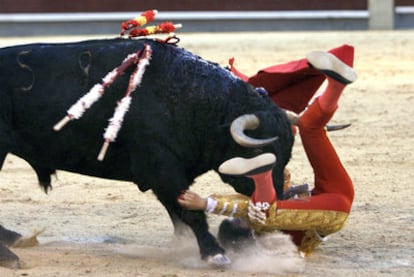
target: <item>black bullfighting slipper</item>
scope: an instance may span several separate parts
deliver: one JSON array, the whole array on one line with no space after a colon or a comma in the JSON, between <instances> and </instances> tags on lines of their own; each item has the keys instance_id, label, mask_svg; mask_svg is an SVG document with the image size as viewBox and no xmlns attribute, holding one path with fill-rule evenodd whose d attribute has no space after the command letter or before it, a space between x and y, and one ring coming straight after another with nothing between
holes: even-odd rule
<instances>
[{"instance_id":1,"label":"black bullfighting slipper","mask_svg":"<svg viewBox=\"0 0 414 277\"><path fill-rule=\"evenodd\" d=\"M329 77L333 78L335 80L344 84L348 84L353 82L357 79L357 75L353 68L349 66L332 54L327 52L319 51L312 51L306 55L306 57L310 66L315 68L322 72Z\"/></svg>"},{"instance_id":2,"label":"black bullfighting slipper","mask_svg":"<svg viewBox=\"0 0 414 277\"><path fill-rule=\"evenodd\" d=\"M271 170L274 166L276 162L276 156L271 153L266 153L257 156L253 158L247 159L239 157L233 158L226 161L221 164L218 169L220 173L229 175L240 176L253 175L265 172Z\"/></svg>"},{"instance_id":3,"label":"black bullfighting slipper","mask_svg":"<svg viewBox=\"0 0 414 277\"><path fill-rule=\"evenodd\" d=\"M231 250L237 253L237 252L242 251L250 246L254 245L255 239L252 229L250 229L248 223L242 219L238 218L231 218L227 219L224 219L219 226L217 237L221 245L227 250Z\"/></svg>"}]
</instances>

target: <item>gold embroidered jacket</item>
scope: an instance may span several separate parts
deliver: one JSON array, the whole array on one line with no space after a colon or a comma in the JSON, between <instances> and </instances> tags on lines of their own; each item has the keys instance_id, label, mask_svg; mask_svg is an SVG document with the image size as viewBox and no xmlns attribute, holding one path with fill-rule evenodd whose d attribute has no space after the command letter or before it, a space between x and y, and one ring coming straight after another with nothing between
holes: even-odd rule
<instances>
[{"instance_id":1,"label":"gold embroidered jacket","mask_svg":"<svg viewBox=\"0 0 414 277\"><path fill-rule=\"evenodd\" d=\"M268 210L268 215L264 225L258 222L249 218L248 213L248 209L250 198L240 194L234 194L230 195L212 195L208 197L216 201L207 212L227 216L242 218L249 222L251 227L258 233L278 230L287 231L303 231L300 242L298 245L299 250L308 254L322 242L324 237L340 230L345 223L348 217L348 213L344 212L328 210L311 210L289 209L277 209L277 202L273 203Z\"/></svg>"}]
</instances>

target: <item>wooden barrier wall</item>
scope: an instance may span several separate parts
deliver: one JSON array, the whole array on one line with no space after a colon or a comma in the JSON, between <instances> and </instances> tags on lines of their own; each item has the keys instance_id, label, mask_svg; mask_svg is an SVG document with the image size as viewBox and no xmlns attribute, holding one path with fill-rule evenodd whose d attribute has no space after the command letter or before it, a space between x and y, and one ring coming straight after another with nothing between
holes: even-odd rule
<instances>
[{"instance_id":1,"label":"wooden barrier wall","mask_svg":"<svg viewBox=\"0 0 414 277\"><path fill-rule=\"evenodd\" d=\"M62 27L69 34L77 34L80 30L84 33L85 29L78 29L88 20L88 30L93 33L105 33L112 29L121 20L125 19L122 14L135 14L141 11L152 9L158 9L162 13L168 14L182 21L184 17L190 23L186 29L190 32L201 31L236 31L269 30L341 30L364 29L401 29L414 28L414 0L223 0L211 0L207 1L191 0L71 0L0 0L0 36L6 36L16 34L54 34L62 31ZM252 14L243 11L257 11L254 18L250 17L249 24L244 24L247 16ZM193 12L211 12L206 16L202 17L200 13ZM65 13L64 18L58 13ZM30 12L34 16L26 16ZM189 18L184 15L193 14ZM225 13L229 11L240 13ZM111 17L105 14L111 12ZM259 17L264 14L268 16ZM227 29L223 30L224 25Z\"/></svg>"},{"instance_id":2,"label":"wooden barrier wall","mask_svg":"<svg viewBox=\"0 0 414 277\"><path fill-rule=\"evenodd\" d=\"M0 0L0 13L37 13L80 12L112 12L141 11L149 9L157 9L161 11L232 11L258 10L275 11L298 10L367 10L368 1L360 0L284 0L211 0L207 1L193 0L149 0L145 1L133 0L74 0L70 1L66 0ZM395 0L395 6L414 6L414 0Z\"/></svg>"},{"instance_id":3,"label":"wooden barrier wall","mask_svg":"<svg viewBox=\"0 0 414 277\"><path fill-rule=\"evenodd\" d=\"M275 11L298 10L367 10L368 1L360 0L258 0L211 0L207 1L193 0L149 0L145 1L133 0L74 0L70 1L66 0L0 0L0 13L42 13L75 12L112 12L141 11L149 9L157 9L161 11L232 11L258 10ZM395 6L414 6L414 0L395 0Z\"/></svg>"}]
</instances>

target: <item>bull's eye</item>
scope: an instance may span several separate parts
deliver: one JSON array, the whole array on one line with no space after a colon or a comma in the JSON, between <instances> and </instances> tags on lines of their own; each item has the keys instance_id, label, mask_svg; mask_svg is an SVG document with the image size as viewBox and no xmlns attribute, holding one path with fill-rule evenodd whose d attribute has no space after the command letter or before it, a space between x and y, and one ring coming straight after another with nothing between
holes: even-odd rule
<instances>
[{"instance_id":1,"label":"bull's eye","mask_svg":"<svg viewBox=\"0 0 414 277\"><path fill-rule=\"evenodd\" d=\"M252 156L257 156L264 153L263 149L259 148L253 148L252 151Z\"/></svg>"}]
</instances>

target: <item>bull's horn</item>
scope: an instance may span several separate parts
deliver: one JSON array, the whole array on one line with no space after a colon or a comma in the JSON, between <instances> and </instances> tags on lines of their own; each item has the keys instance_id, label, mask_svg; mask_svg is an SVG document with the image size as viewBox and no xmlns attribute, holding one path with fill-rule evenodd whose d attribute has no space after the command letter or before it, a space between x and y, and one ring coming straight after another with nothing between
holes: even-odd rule
<instances>
[{"instance_id":1,"label":"bull's horn","mask_svg":"<svg viewBox=\"0 0 414 277\"><path fill-rule=\"evenodd\" d=\"M288 110L284 110L286 113L289 120L292 125L296 126L298 125L298 121L299 117L298 114L297 114L293 112Z\"/></svg>"},{"instance_id":2,"label":"bull's horn","mask_svg":"<svg viewBox=\"0 0 414 277\"><path fill-rule=\"evenodd\" d=\"M326 125L326 129L329 133L329 131L334 131L341 130L347 128L351 126L351 123L347 123L349 124L332 125Z\"/></svg>"},{"instance_id":3,"label":"bull's horn","mask_svg":"<svg viewBox=\"0 0 414 277\"><path fill-rule=\"evenodd\" d=\"M286 113L289 120L291 124L297 126L299 117L296 113L293 112L288 110L284 110ZM332 125L326 125L326 129L328 132L331 131L335 131L344 129L350 127L351 125L349 122L348 124Z\"/></svg>"},{"instance_id":4,"label":"bull's horn","mask_svg":"<svg viewBox=\"0 0 414 277\"><path fill-rule=\"evenodd\" d=\"M276 137L265 139L258 139L252 138L248 136L244 133L244 130L253 130L257 128L260 124L259 118L253 114L248 114L237 117L232 123L230 129L231 134L233 138L236 142L242 146L247 147L261 147L272 143L278 139L278 137Z\"/></svg>"}]
</instances>

